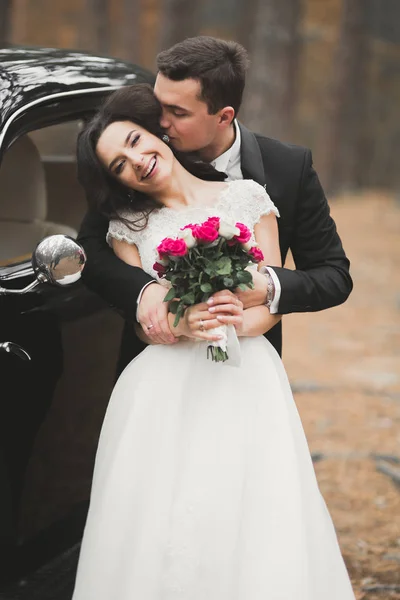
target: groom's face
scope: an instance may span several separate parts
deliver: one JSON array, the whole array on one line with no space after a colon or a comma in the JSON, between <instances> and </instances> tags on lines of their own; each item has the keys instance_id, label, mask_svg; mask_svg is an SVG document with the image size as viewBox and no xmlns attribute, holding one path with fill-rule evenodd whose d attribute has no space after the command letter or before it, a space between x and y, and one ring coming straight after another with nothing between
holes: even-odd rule
<instances>
[{"instance_id":1,"label":"groom's face","mask_svg":"<svg viewBox=\"0 0 400 600\"><path fill-rule=\"evenodd\" d=\"M154 91L157 98L161 104L163 112L160 124L170 138L172 145L177 149L185 152L192 151L199 151L211 147L215 144L220 133L220 113L213 115L209 114L207 104L200 99L201 93L201 85L199 81L194 79L187 79L180 81L173 81L159 73L157 76Z\"/></svg>"}]
</instances>

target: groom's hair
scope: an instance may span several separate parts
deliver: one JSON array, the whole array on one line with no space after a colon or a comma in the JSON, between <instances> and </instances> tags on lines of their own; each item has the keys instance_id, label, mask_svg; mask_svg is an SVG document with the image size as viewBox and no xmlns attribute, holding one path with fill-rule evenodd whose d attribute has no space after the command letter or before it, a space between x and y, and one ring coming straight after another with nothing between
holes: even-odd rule
<instances>
[{"instance_id":1,"label":"groom's hair","mask_svg":"<svg viewBox=\"0 0 400 600\"><path fill-rule=\"evenodd\" d=\"M245 82L246 73L249 62L247 52L244 47L233 41L227 41L209 36L199 36L188 38L159 53L157 57L157 68L162 75L174 81L180 81L186 79L194 79L199 80L201 87L201 95L199 99L207 104L209 114L215 114L222 108L226 106L232 106L237 114L241 105Z\"/></svg>"}]
</instances>

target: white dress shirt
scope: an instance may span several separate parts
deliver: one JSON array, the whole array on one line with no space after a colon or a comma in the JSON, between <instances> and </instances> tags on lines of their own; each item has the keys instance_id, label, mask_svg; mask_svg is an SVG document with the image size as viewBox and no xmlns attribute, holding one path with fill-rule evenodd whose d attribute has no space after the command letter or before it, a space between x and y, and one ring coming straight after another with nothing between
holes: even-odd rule
<instances>
[{"instance_id":1,"label":"white dress shirt","mask_svg":"<svg viewBox=\"0 0 400 600\"><path fill-rule=\"evenodd\" d=\"M211 165L218 171L226 173L227 177L226 181L241 180L244 178L241 169L241 138L240 129L237 125L236 119L234 122L235 132L235 139L231 147L218 157L211 162Z\"/></svg>"},{"instance_id":2,"label":"white dress shirt","mask_svg":"<svg viewBox=\"0 0 400 600\"><path fill-rule=\"evenodd\" d=\"M230 181L243 179L243 176L241 168L241 134L236 120L234 121L235 133L235 139L231 147L210 163L218 171L226 173L227 177L226 181ZM279 303L281 292L281 286L278 278L275 272L271 267L266 267L273 280L275 288L275 293L274 298L270 306L270 314L278 314ZM142 289L138 297L137 304L138 308L145 288L153 282L148 282Z\"/></svg>"}]
</instances>

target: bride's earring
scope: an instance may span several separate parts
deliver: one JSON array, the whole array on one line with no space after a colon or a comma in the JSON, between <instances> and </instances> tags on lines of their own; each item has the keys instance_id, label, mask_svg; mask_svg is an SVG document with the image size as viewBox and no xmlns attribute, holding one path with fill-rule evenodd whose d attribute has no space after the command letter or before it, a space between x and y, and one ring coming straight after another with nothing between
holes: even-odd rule
<instances>
[{"instance_id":1,"label":"bride's earring","mask_svg":"<svg viewBox=\"0 0 400 600\"><path fill-rule=\"evenodd\" d=\"M168 144L170 140L169 136L167 134L163 134L161 138L164 143Z\"/></svg>"}]
</instances>

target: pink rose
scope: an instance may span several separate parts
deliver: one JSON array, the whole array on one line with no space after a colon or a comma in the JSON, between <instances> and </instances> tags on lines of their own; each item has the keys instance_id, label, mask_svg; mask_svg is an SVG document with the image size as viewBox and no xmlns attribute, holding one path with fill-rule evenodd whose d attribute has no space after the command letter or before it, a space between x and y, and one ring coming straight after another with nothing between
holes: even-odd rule
<instances>
[{"instance_id":1,"label":"pink rose","mask_svg":"<svg viewBox=\"0 0 400 600\"><path fill-rule=\"evenodd\" d=\"M255 246L253 246L249 251L248 253L252 261L256 263L261 262L264 258L264 257L263 253L259 247Z\"/></svg>"},{"instance_id":2,"label":"pink rose","mask_svg":"<svg viewBox=\"0 0 400 600\"><path fill-rule=\"evenodd\" d=\"M248 227L241 223L236 223L236 227L240 230L240 234L235 236L234 239L238 242L242 244L248 242L251 237L251 232Z\"/></svg>"},{"instance_id":3,"label":"pink rose","mask_svg":"<svg viewBox=\"0 0 400 600\"><path fill-rule=\"evenodd\" d=\"M187 251L187 246L185 242L182 238L175 239L171 238L164 238L157 248L160 258L163 258L167 256L173 256L180 257L186 255Z\"/></svg>"},{"instance_id":4,"label":"pink rose","mask_svg":"<svg viewBox=\"0 0 400 600\"><path fill-rule=\"evenodd\" d=\"M194 236L198 240L203 243L210 243L214 241L218 238L218 233L217 229L213 226L206 222L201 225L196 226L192 231Z\"/></svg>"},{"instance_id":5,"label":"pink rose","mask_svg":"<svg viewBox=\"0 0 400 600\"><path fill-rule=\"evenodd\" d=\"M167 268L167 267L162 264L158 262L155 262L153 266L153 270L157 272L158 276L161 277L166 274Z\"/></svg>"},{"instance_id":6,"label":"pink rose","mask_svg":"<svg viewBox=\"0 0 400 600\"><path fill-rule=\"evenodd\" d=\"M218 230L220 225L220 218L216 217L209 217L205 223L203 224L209 224L214 227Z\"/></svg>"}]
</instances>

